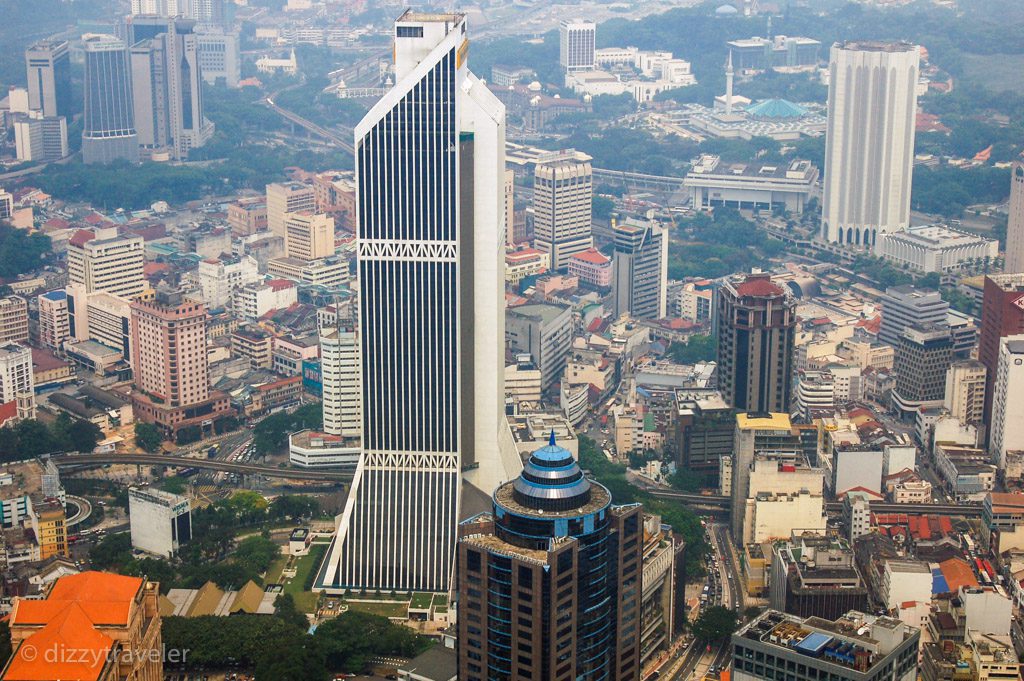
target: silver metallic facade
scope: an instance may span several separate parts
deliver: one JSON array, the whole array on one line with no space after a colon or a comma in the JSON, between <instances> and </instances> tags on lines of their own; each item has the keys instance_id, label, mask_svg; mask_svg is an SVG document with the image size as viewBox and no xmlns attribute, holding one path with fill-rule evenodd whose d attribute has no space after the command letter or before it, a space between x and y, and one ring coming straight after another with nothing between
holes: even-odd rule
<instances>
[{"instance_id":1,"label":"silver metallic facade","mask_svg":"<svg viewBox=\"0 0 1024 681\"><path fill-rule=\"evenodd\" d=\"M503 215L504 108L466 68L466 24L464 15L407 13L395 25L397 83L356 127L357 213L362 424L362 455L335 540L315 582L318 589L340 591L350 588L445 591L451 587L462 478L479 474L481 485L512 477L494 457L498 449L503 391L501 263Z\"/></svg>"}]
</instances>

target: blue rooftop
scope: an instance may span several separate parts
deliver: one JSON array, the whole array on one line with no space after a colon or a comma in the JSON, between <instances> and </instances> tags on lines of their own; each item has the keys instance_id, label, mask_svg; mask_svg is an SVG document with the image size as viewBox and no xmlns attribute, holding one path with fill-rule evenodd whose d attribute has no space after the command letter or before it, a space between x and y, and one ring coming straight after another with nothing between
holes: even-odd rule
<instances>
[{"instance_id":1,"label":"blue rooftop","mask_svg":"<svg viewBox=\"0 0 1024 681\"><path fill-rule=\"evenodd\" d=\"M65 300L67 299L66 291L62 289L51 291L42 294L44 298L54 301Z\"/></svg>"},{"instance_id":2,"label":"blue rooftop","mask_svg":"<svg viewBox=\"0 0 1024 681\"><path fill-rule=\"evenodd\" d=\"M946 579L939 568L934 568L932 571L933 580L932 587L932 594L941 594L950 592L950 588Z\"/></svg>"},{"instance_id":3,"label":"blue rooftop","mask_svg":"<svg viewBox=\"0 0 1024 681\"><path fill-rule=\"evenodd\" d=\"M766 119L791 119L800 118L807 115L808 111L803 107L787 100L781 99L767 99L759 102L747 108L747 112L750 117Z\"/></svg>"},{"instance_id":4,"label":"blue rooftop","mask_svg":"<svg viewBox=\"0 0 1024 681\"><path fill-rule=\"evenodd\" d=\"M805 654L816 655L831 641L833 637L819 632L812 632L807 636L796 646L797 650Z\"/></svg>"}]
</instances>

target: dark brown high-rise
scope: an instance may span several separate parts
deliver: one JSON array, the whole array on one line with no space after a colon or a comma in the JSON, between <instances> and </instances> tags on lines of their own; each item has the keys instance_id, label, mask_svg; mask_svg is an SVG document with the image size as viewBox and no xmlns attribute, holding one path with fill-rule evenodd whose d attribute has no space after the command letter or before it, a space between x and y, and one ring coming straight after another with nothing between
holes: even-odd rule
<instances>
[{"instance_id":1,"label":"dark brown high-rise","mask_svg":"<svg viewBox=\"0 0 1024 681\"><path fill-rule=\"evenodd\" d=\"M984 286L981 330L979 342L978 358L987 369L986 382L984 421L986 428L986 439L991 419L993 390L999 359L1000 338L1024 333L1024 274L999 274L986 276Z\"/></svg>"},{"instance_id":2,"label":"dark brown high-rise","mask_svg":"<svg viewBox=\"0 0 1024 681\"><path fill-rule=\"evenodd\" d=\"M796 299L784 289L773 282L768 274L751 274L740 282L726 281L719 290L716 311L716 328L719 389L729 405L741 411L788 413L790 405L796 323Z\"/></svg>"},{"instance_id":3,"label":"dark brown high-rise","mask_svg":"<svg viewBox=\"0 0 1024 681\"><path fill-rule=\"evenodd\" d=\"M520 477L499 487L493 495L493 510L463 522L457 552L457 577L459 600L458 637L459 680L465 681L502 681L601 679L612 681L632 681L640 679L640 645L643 525L640 505L612 506L609 490L585 477L569 451L555 445L551 444L533 453Z\"/></svg>"}]
</instances>

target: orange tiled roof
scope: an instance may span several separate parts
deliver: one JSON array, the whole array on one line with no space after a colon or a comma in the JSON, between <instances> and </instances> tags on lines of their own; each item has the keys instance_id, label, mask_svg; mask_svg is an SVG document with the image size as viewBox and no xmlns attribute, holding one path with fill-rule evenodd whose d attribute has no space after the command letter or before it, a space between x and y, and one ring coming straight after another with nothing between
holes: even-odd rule
<instances>
[{"instance_id":1,"label":"orange tiled roof","mask_svg":"<svg viewBox=\"0 0 1024 681\"><path fill-rule=\"evenodd\" d=\"M106 664L113 654L114 640L94 628L90 618L77 603L65 604L63 610L54 616L44 628L24 641L14 654L3 678L15 681L50 681L54 679L75 679L81 681L98 680Z\"/></svg>"},{"instance_id":2,"label":"orange tiled roof","mask_svg":"<svg viewBox=\"0 0 1024 681\"><path fill-rule=\"evenodd\" d=\"M23 641L2 678L13 681L49 681L53 679L76 679L80 681L91 681L100 678L114 645L114 640L98 630L97 626L124 626L128 624L132 604L143 583L141 578L91 571L63 577L55 583L46 600L16 600L11 615L11 626L27 625L43 627ZM69 655L48 659L40 655L27 655L28 651L87 651L88 654Z\"/></svg>"},{"instance_id":3,"label":"orange tiled roof","mask_svg":"<svg viewBox=\"0 0 1024 681\"><path fill-rule=\"evenodd\" d=\"M973 571L965 560L957 558L951 558L939 563L940 570L948 585L951 592L958 592L962 586L973 587L977 587L978 583Z\"/></svg>"}]
</instances>

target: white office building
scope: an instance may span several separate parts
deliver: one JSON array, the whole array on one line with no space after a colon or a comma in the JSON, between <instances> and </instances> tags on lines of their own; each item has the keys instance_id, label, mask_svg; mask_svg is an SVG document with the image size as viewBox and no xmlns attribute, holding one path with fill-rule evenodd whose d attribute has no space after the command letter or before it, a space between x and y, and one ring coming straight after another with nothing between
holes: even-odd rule
<instances>
[{"instance_id":1,"label":"white office building","mask_svg":"<svg viewBox=\"0 0 1024 681\"><path fill-rule=\"evenodd\" d=\"M503 417L503 347L494 341L504 336L504 106L467 67L467 24L465 14L429 14L407 11L395 24L395 85L370 111L355 129L356 177L361 195L376 197L373 211L362 201L357 210L360 357L362 394L362 452L338 531L316 579L315 588L336 594L347 589L448 591L452 585L463 479L487 494L519 473L522 465ZM397 210L407 205L418 205L418 211ZM430 300L430 314L424 314L423 303Z\"/></svg>"},{"instance_id":2,"label":"white office building","mask_svg":"<svg viewBox=\"0 0 1024 681\"><path fill-rule=\"evenodd\" d=\"M990 449L993 461L1000 470L1005 469L1007 452L1024 450L1024 335L1011 335L1000 339L999 356L993 390L990 430Z\"/></svg>"},{"instance_id":3,"label":"white office building","mask_svg":"<svg viewBox=\"0 0 1024 681\"><path fill-rule=\"evenodd\" d=\"M831 53L823 199L822 239L857 249L875 250L882 234L908 228L910 221L910 206L919 66L919 48L914 44L889 42L846 42L833 45Z\"/></svg>"},{"instance_id":4,"label":"white office building","mask_svg":"<svg viewBox=\"0 0 1024 681\"><path fill-rule=\"evenodd\" d=\"M69 238L67 252L69 284L81 284L87 293L102 291L129 298L143 292L146 287L143 271L144 261L144 239L139 236L120 236L116 227L103 227L92 231L81 230Z\"/></svg>"},{"instance_id":5,"label":"white office building","mask_svg":"<svg viewBox=\"0 0 1024 681\"><path fill-rule=\"evenodd\" d=\"M243 286L259 282L261 277L257 260L249 255L201 260L199 264L196 276L203 300L211 310L223 308L228 305L235 290Z\"/></svg>"},{"instance_id":6,"label":"white office building","mask_svg":"<svg viewBox=\"0 0 1024 681\"><path fill-rule=\"evenodd\" d=\"M692 207L701 210L710 210L717 206L730 206L740 209L769 211L779 207L795 215L801 215L807 202L815 193L820 170L809 161L797 159L784 164L766 163L723 163L718 155L702 154L692 166L685 179L685 186L690 195Z\"/></svg>"},{"instance_id":7,"label":"white office building","mask_svg":"<svg viewBox=\"0 0 1024 681\"><path fill-rule=\"evenodd\" d=\"M189 498L155 489L129 488L129 517L132 547L136 549L158 556L169 558L176 554L180 547L191 539L191 503Z\"/></svg>"},{"instance_id":8,"label":"white office building","mask_svg":"<svg viewBox=\"0 0 1024 681\"><path fill-rule=\"evenodd\" d=\"M953 272L987 261L994 261L998 256L998 241L948 227L944 225L937 224L909 227L903 230L880 235L876 253L902 267L926 273L936 272L940 273Z\"/></svg>"},{"instance_id":9,"label":"white office building","mask_svg":"<svg viewBox=\"0 0 1024 681\"><path fill-rule=\"evenodd\" d=\"M362 420L358 337L353 320L337 323L334 328L324 329L320 335L321 371L323 386L323 428L326 433L359 439L361 432Z\"/></svg>"},{"instance_id":10,"label":"white office building","mask_svg":"<svg viewBox=\"0 0 1024 681\"><path fill-rule=\"evenodd\" d=\"M0 347L0 404L6 404L17 401L17 414L18 420L35 418L35 407L34 378L31 349L26 346L12 343Z\"/></svg>"},{"instance_id":11,"label":"white office building","mask_svg":"<svg viewBox=\"0 0 1024 681\"><path fill-rule=\"evenodd\" d=\"M548 153L538 159L534 171L534 192L533 197L535 248L550 257L548 268L555 270L566 270L571 257L592 248L592 232L593 173L591 163L591 157L575 150Z\"/></svg>"},{"instance_id":12,"label":"white office building","mask_svg":"<svg viewBox=\"0 0 1024 681\"><path fill-rule=\"evenodd\" d=\"M354 320L336 318L332 324L321 329L320 334L323 427L321 432L306 430L295 433L290 437L289 450L291 464L307 468L326 467L351 467L358 464L360 457L360 442L362 423L362 396L359 363L359 342Z\"/></svg>"},{"instance_id":13,"label":"white office building","mask_svg":"<svg viewBox=\"0 0 1024 681\"><path fill-rule=\"evenodd\" d=\"M593 21L577 20L563 20L560 24L559 30L560 38L560 64L565 72L582 71L592 71L595 67L596 41L596 25Z\"/></svg>"},{"instance_id":14,"label":"white office building","mask_svg":"<svg viewBox=\"0 0 1024 681\"><path fill-rule=\"evenodd\" d=\"M1012 165L1010 195L1008 207L1008 217L1004 272L1009 273L1024 273L1024 161L1018 158Z\"/></svg>"},{"instance_id":15,"label":"white office building","mask_svg":"<svg viewBox=\"0 0 1024 681\"><path fill-rule=\"evenodd\" d=\"M236 315L246 320L256 320L272 310L286 308L297 302L297 287L294 281L277 279L261 283L257 282L241 285L232 292L232 307Z\"/></svg>"}]
</instances>

